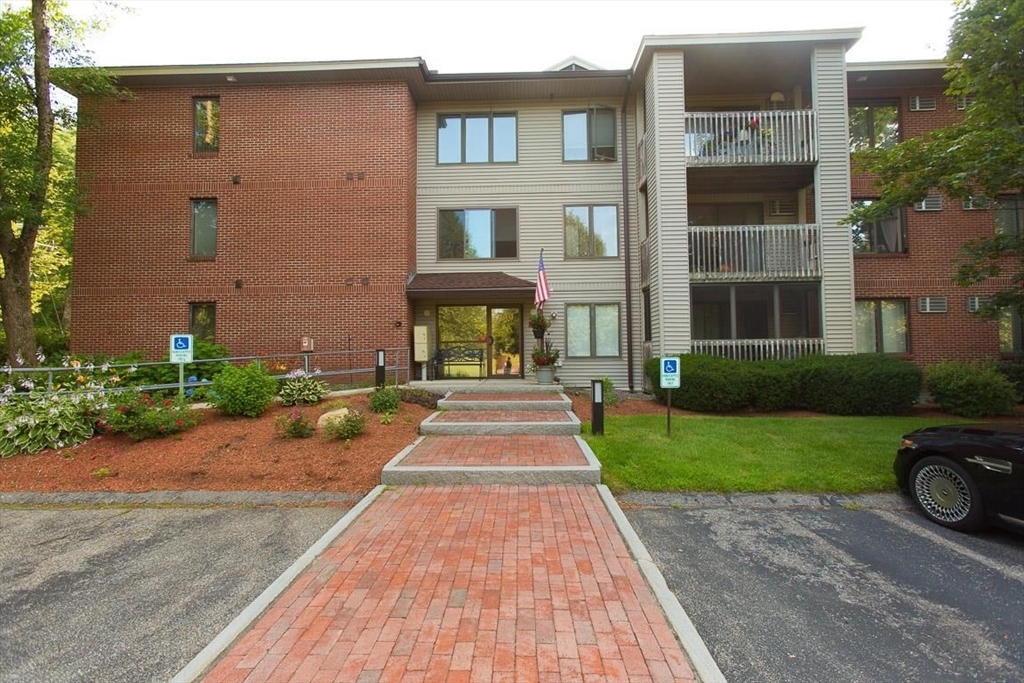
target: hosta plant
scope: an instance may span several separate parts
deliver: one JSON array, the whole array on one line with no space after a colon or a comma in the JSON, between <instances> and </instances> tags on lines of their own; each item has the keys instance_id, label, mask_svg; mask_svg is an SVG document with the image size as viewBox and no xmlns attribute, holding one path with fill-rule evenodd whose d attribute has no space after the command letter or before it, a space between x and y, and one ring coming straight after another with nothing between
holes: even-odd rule
<instances>
[{"instance_id":1,"label":"hosta plant","mask_svg":"<svg viewBox=\"0 0 1024 683\"><path fill-rule=\"evenodd\" d=\"M329 385L318 378L317 373L307 373L300 368L289 373L283 382L280 392L280 396L283 404L288 406L299 405L315 405L329 393L330 389Z\"/></svg>"}]
</instances>

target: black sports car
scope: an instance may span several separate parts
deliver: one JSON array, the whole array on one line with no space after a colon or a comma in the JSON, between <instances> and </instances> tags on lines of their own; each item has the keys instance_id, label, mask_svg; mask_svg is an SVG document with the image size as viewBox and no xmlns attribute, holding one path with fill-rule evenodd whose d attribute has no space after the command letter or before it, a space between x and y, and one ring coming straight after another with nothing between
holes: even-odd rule
<instances>
[{"instance_id":1,"label":"black sports car","mask_svg":"<svg viewBox=\"0 0 1024 683\"><path fill-rule=\"evenodd\" d=\"M973 424L922 428L903 436L894 464L894 470L899 487L909 494L924 514L932 521L956 530L967 531L979 529L988 522L1024 533L1024 424Z\"/></svg>"}]
</instances>

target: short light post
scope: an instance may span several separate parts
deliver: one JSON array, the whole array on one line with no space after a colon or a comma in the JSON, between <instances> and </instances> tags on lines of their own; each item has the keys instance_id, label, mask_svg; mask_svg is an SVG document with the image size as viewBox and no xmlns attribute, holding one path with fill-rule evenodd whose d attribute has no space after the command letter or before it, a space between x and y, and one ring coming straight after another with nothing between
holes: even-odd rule
<instances>
[{"instance_id":1,"label":"short light post","mask_svg":"<svg viewBox=\"0 0 1024 683\"><path fill-rule=\"evenodd\" d=\"M591 433L594 435L604 435L604 411L603 388L603 381L600 379L592 379L592 428Z\"/></svg>"},{"instance_id":2,"label":"short light post","mask_svg":"<svg viewBox=\"0 0 1024 683\"><path fill-rule=\"evenodd\" d=\"M375 369L375 386L379 387L383 387L386 381L385 350L383 349L379 349L375 351L376 362Z\"/></svg>"}]
</instances>

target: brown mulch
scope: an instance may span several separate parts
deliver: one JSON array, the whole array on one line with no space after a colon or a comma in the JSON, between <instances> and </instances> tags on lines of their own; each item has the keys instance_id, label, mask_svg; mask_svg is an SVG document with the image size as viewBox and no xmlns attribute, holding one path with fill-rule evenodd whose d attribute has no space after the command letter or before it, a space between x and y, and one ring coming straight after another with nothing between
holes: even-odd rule
<instances>
[{"instance_id":1,"label":"brown mulch","mask_svg":"<svg viewBox=\"0 0 1024 683\"><path fill-rule=\"evenodd\" d=\"M200 426L171 437L134 442L124 435L102 435L76 447L0 459L0 492L26 492L113 491L124 492L200 490L213 491L311 491L364 493L380 483L380 470L390 459L416 439L419 425L433 410L405 402L389 424L381 424L380 417L369 410L366 394L344 399L366 417L366 432L348 442L324 440L319 434L308 439L287 439L275 435L274 418L287 414L293 409L276 405L259 418L233 418L205 409ZM616 406L605 405L605 416L666 413L665 406L644 395L622 395ZM570 393L574 412L583 422L591 419L590 392ZM930 406L916 407L911 416L965 422L963 418L946 415ZM300 409L314 422L325 409L322 405ZM813 412L790 411L771 415L782 417L816 416ZM1019 406L1018 415L989 421L1024 421L1024 406ZM688 411L673 409L673 415L693 414ZM740 412L733 415L763 415L755 412Z\"/></svg>"}]
</instances>

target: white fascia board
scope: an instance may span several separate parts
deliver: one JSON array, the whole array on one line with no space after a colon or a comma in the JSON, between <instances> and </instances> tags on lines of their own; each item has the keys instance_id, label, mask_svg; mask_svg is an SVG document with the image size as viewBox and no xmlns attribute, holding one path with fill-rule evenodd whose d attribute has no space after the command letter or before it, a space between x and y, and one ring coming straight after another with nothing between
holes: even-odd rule
<instances>
[{"instance_id":1,"label":"white fascia board","mask_svg":"<svg viewBox=\"0 0 1024 683\"><path fill-rule=\"evenodd\" d=\"M417 69L426 65L421 58L362 60L321 62L252 63L244 64L182 65L102 67L116 77L172 76L183 75L219 75L324 71L343 71L406 68Z\"/></svg>"}]
</instances>

